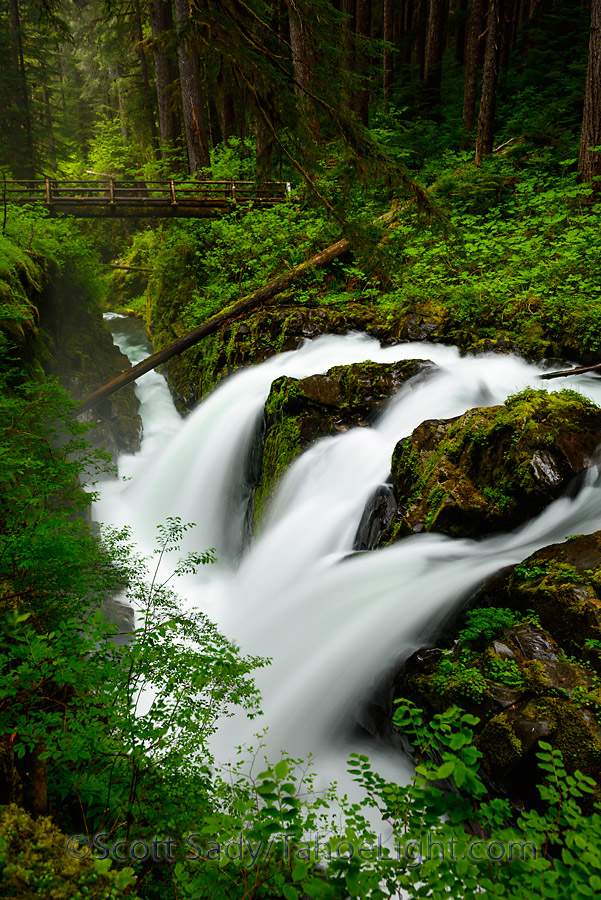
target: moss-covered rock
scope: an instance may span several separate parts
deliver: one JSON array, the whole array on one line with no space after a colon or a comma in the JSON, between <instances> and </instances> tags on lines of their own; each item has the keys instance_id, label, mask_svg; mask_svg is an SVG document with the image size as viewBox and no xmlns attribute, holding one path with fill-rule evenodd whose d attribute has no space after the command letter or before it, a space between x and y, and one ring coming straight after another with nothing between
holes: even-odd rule
<instances>
[{"instance_id":1,"label":"moss-covered rock","mask_svg":"<svg viewBox=\"0 0 601 900\"><path fill-rule=\"evenodd\" d=\"M460 628L452 647L446 651L421 649L408 660L395 685L395 695L413 700L430 717L456 704L481 720L476 728L476 744L482 752L484 771L491 786L504 790L517 801L529 804L538 802L533 789L538 782L536 755L539 740L543 739L562 751L568 772L578 769L598 781L601 770L601 683L592 671L566 655L550 634L537 625L528 621L504 628L494 639L466 640Z\"/></svg>"},{"instance_id":2,"label":"moss-covered rock","mask_svg":"<svg viewBox=\"0 0 601 900\"><path fill-rule=\"evenodd\" d=\"M569 654L576 654L601 669L601 531L590 535L575 536L564 543L551 545L540 550L518 565L506 569L487 580L471 602L475 605L508 607L520 615L530 610L538 617L542 625Z\"/></svg>"},{"instance_id":3,"label":"moss-covered rock","mask_svg":"<svg viewBox=\"0 0 601 900\"><path fill-rule=\"evenodd\" d=\"M385 403L410 378L433 369L433 364L419 360L407 360L391 364L367 362L334 367L324 374L314 375L301 379L284 376L274 380L266 402L264 421L264 437L261 472L255 498L255 525L259 522L266 502L272 495L282 474L299 454L319 438L343 432L352 427L369 424L377 415Z\"/></svg>"},{"instance_id":4,"label":"moss-covered rock","mask_svg":"<svg viewBox=\"0 0 601 900\"><path fill-rule=\"evenodd\" d=\"M85 846L77 846L53 824L50 818L40 817L34 820L29 814L12 803L0 810L0 893L1 897L31 900L43 897L48 900L119 900L123 897L135 898L134 890L135 876L132 867L112 868L109 860L103 861L76 857L87 853Z\"/></svg>"},{"instance_id":5,"label":"moss-covered rock","mask_svg":"<svg viewBox=\"0 0 601 900\"><path fill-rule=\"evenodd\" d=\"M514 527L534 516L564 491L572 479L593 463L601 435L601 409L577 393L568 390L550 394L543 391L527 390L508 399L503 406L473 409L454 419L425 421L410 436L397 443L392 459L392 481L396 500L404 512L386 537L386 543L411 531L434 531L456 536L477 536Z\"/></svg>"},{"instance_id":6,"label":"moss-covered rock","mask_svg":"<svg viewBox=\"0 0 601 900\"><path fill-rule=\"evenodd\" d=\"M307 304L292 304L282 301L272 306L252 313L242 321L228 325L196 346L169 361L166 368L170 386L180 406L189 407L195 404L223 378L242 367L259 363L278 353L297 349L303 341L324 334L344 334L354 331L366 333L379 339L393 339L391 329L384 316L369 308L357 303L349 303L339 308L333 305L323 307ZM155 322L151 317L150 324L155 347L159 349L182 334L186 330L176 317L158 329Z\"/></svg>"}]
</instances>

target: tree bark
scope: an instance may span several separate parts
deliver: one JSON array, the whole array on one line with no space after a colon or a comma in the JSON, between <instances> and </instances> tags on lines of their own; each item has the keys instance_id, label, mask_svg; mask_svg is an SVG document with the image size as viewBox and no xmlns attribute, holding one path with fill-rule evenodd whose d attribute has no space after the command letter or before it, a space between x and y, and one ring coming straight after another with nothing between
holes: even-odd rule
<instances>
[{"instance_id":1,"label":"tree bark","mask_svg":"<svg viewBox=\"0 0 601 900\"><path fill-rule=\"evenodd\" d=\"M147 372L186 350L231 321L273 301L278 295L309 273L341 256L352 247L349 239L344 238L247 296L162 349L129 369L84 399L79 408L80 413L90 409L109 396ZM400 207L396 207L376 219L372 224L384 227L394 225L407 204Z\"/></svg>"},{"instance_id":2,"label":"tree bark","mask_svg":"<svg viewBox=\"0 0 601 900\"><path fill-rule=\"evenodd\" d=\"M589 182L596 176L601 175L601 151L591 151L590 147L599 147L601 143L601 0L592 0L589 51L579 158L579 169L582 181ZM600 182L593 182L593 188L597 194L600 190Z\"/></svg>"},{"instance_id":3,"label":"tree bark","mask_svg":"<svg viewBox=\"0 0 601 900\"><path fill-rule=\"evenodd\" d=\"M173 64L169 57L169 43L173 35L173 22L170 2L166 0L152 0L150 7L150 21L153 40L153 53L155 69L161 155L164 162L168 159L170 151L174 148L181 133L178 116L174 108L174 80Z\"/></svg>"},{"instance_id":4,"label":"tree bark","mask_svg":"<svg viewBox=\"0 0 601 900\"><path fill-rule=\"evenodd\" d=\"M227 63L222 59L220 63L220 69L217 81L219 100L219 117L223 142L227 143L232 136L241 136L238 132L237 127L236 110L234 101L232 79L232 74Z\"/></svg>"},{"instance_id":5,"label":"tree bark","mask_svg":"<svg viewBox=\"0 0 601 900\"><path fill-rule=\"evenodd\" d=\"M19 100L15 94L17 108L20 108L20 115L25 133L27 159L23 169L32 179L35 175L33 136L31 114L24 57L22 33L18 0L8 0L8 5L12 50L13 63L15 79L19 86L18 95L20 95Z\"/></svg>"},{"instance_id":6,"label":"tree bark","mask_svg":"<svg viewBox=\"0 0 601 900\"><path fill-rule=\"evenodd\" d=\"M455 11L455 60L462 67L465 63L466 43L467 35L467 18L468 0L457 0Z\"/></svg>"},{"instance_id":7,"label":"tree bark","mask_svg":"<svg viewBox=\"0 0 601 900\"><path fill-rule=\"evenodd\" d=\"M446 26L448 7L448 0L430 0L426 36L425 49L424 72L425 100L429 108L429 113L439 113L441 94L442 59L445 47Z\"/></svg>"},{"instance_id":8,"label":"tree bark","mask_svg":"<svg viewBox=\"0 0 601 900\"><path fill-rule=\"evenodd\" d=\"M356 23L355 6L355 0L342 0L341 10L345 17L342 24L343 69L348 72L354 72L355 68L354 51L354 43L353 36L355 32Z\"/></svg>"},{"instance_id":9,"label":"tree bark","mask_svg":"<svg viewBox=\"0 0 601 900\"><path fill-rule=\"evenodd\" d=\"M419 69L420 79L423 81L425 73L425 58L426 36L427 12L427 0L417 0L417 4L414 16L415 46L415 62Z\"/></svg>"},{"instance_id":10,"label":"tree bark","mask_svg":"<svg viewBox=\"0 0 601 900\"><path fill-rule=\"evenodd\" d=\"M47 759L40 758L46 749L46 744L44 740L40 740L35 746L32 752L30 765L31 781L31 795L32 815L36 817L47 814L48 808L47 775Z\"/></svg>"},{"instance_id":11,"label":"tree bark","mask_svg":"<svg viewBox=\"0 0 601 900\"><path fill-rule=\"evenodd\" d=\"M189 33L186 33L190 23L190 7L189 0L175 0L175 15L178 43L177 47L180 79L180 85L187 152L190 173L195 174L199 169L210 167L210 159L205 100L202 88L202 81L198 54L191 42Z\"/></svg>"},{"instance_id":12,"label":"tree bark","mask_svg":"<svg viewBox=\"0 0 601 900\"><path fill-rule=\"evenodd\" d=\"M547 373L537 376L541 379L546 380L554 379L560 377L564 377L592 372L601 370L601 363L588 366L572 368L568 370L564 370Z\"/></svg>"},{"instance_id":13,"label":"tree bark","mask_svg":"<svg viewBox=\"0 0 601 900\"><path fill-rule=\"evenodd\" d=\"M463 126L465 135L469 135L473 131L476 120L476 106L478 75L480 55L480 48L484 26L484 6L485 0L472 0L469 19L467 39L465 78L463 110Z\"/></svg>"},{"instance_id":14,"label":"tree bark","mask_svg":"<svg viewBox=\"0 0 601 900\"><path fill-rule=\"evenodd\" d=\"M54 131L54 123L49 90L46 82L43 88L43 97L45 110L47 137L48 135L48 146L50 157L51 168L53 172L57 172L57 164L56 143Z\"/></svg>"},{"instance_id":15,"label":"tree bark","mask_svg":"<svg viewBox=\"0 0 601 900\"><path fill-rule=\"evenodd\" d=\"M304 24L299 10L295 3L288 1L290 43L294 77L295 81L294 90L297 97L301 114L306 120L311 134L316 141L320 143L320 131L319 122L313 101L306 94L313 90L314 78L315 57L310 37Z\"/></svg>"},{"instance_id":16,"label":"tree bark","mask_svg":"<svg viewBox=\"0 0 601 900\"><path fill-rule=\"evenodd\" d=\"M483 159L492 152L494 139L494 128L496 104L496 93L499 75L504 0L490 0L487 21L487 33L480 108L479 112L476 145L475 165L480 165Z\"/></svg>"},{"instance_id":17,"label":"tree bark","mask_svg":"<svg viewBox=\"0 0 601 900\"><path fill-rule=\"evenodd\" d=\"M517 21L519 0L505 0L505 9L504 20L502 24L502 38L501 61L500 66L502 70L506 70L509 65L512 47L517 30Z\"/></svg>"},{"instance_id":18,"label":"tree bark","mask_svg":"<svg viewBox=\"0 0 601 900\"><path fill-rule=\"evenodd\" d=\"M146 114L149 133L154 152L156 152L158 145L158 138L155 119L155 109L152 92L150 84L150 78L148 62L144 41L144 37L142 15L139 0L136 0L133 10L134 21L133 26L135 30L136 38L135 48L139 63L142 76L143 90L143 103Z\"/></svg>"},{"instance_id":19,"label":"tree bark","mask_svg":"<svg viewBox=\"0 0 601 900\"><path fill-rule=\"evenodd\" d=\"M385 47L383 51L383 56L382 60L383 68L383 97L386 108L391 97L390 96L393 80L393 52L391 47ZM393 0L384 0L383 11L383 39L386 44L392 45L394 40L394 5Z\"/></svg>"},{"instance_id":20,"label":"tree bark","mask_svg":"<svg viewBox=\"0 0 601 900\"><path fill-rule=\"evenodd\" d=\"M359 39L358 45L356 49L356 71L361 80L361 83L355 97L355 110L362 123L367 127L369 123L369 90L367 86L369 54L366 44L371 35L371 0L356 0L356 33Z\"/></svg>"}]
</instances>

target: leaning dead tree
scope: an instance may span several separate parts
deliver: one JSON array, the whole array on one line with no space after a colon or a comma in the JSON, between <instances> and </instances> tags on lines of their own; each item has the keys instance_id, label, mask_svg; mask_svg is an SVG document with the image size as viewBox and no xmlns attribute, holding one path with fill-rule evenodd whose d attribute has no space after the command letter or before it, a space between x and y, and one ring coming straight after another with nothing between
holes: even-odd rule
<instances>
[{"instance_id":1,"label":"leaning dead tree","mask_svg":"<svg viewBox=\"0 0 601 900\"><path fill-rule=\"evenodd\" d=\"M351 241L345 238L340 240L289 271L233 304L157 352L143 360L106 384L84 399L79 408L80 413L89 409L146 373L186 350L232 321L272 302L277 296L307 275L346 253L351 247ZM387 227L394 225L401 212L415 201L411 200L401 206L397 206L375 220L372 224Z\"/></svg>"},{"instance_id":2,"label":"leaning dead tree","mask_svg":"<svg viewBox=\"0 0 601 900\"><path fill-rule=\"evenodd\" d=\"M539 377L542 379L548 380L560 377L565 377L575 375L584 374L590 372L601 372L601 363L583 367L578 367L566 370L557 371L543 374Z\"/></svg>"}]
</instances>

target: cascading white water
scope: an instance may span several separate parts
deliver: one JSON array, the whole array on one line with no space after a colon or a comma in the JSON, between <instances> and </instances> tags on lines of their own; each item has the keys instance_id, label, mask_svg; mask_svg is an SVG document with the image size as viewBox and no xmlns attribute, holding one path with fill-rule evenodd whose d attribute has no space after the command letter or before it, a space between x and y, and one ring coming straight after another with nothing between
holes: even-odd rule
<instances>
[{"instance_id":1,"label":"cascading white water","mask_svg":"<svg viewBox=\"0 0 601 900\"><path fill-rule=\"evenodd\" d=\"M417 647L481 580L503 566L520 561L538 548L574 533L588 533L601 527L601 492L593 479L574 500L562 498L517 532L476 542L417 534L385 550L343 559L350 550L366 500L388 474L393 445L425 419L455 416L474 406L495 404L530 384L543 388L546 382L534 381L539 369L513 357L495 355L461 358L453 347L413 344L384 348L365 336L323 337L227 378L186 420L180 420L172 406L164 380L154 372L141 378L137 387L144 424L142 452L119 461L130 482L105 484L95 513L101 521L130 525L143 550L151 546L155 524L172 515L197 523L190 547L199 550L216 547L220 563L178 586L186 601L205 610L244 651L272 657L272 665L257 673L256 681L262 693L267 752L273 759L283 749L298 757L313 752L318 770L326 780L344 775L344 761L352 748L346 730L354 709L370 691L385 668ZM272 381L283 374L301 377L325 371L335 365L368 360L387 362L410 358L432 359L440 371L408 383L388 405L373 428L359 428L318 442L294 463L283 480L259 538L244 549L245 469L255 429ZM252 742L257 725L240 715L226 721L216 738L216 757L226 762L236 744ZM601 383L589 377L569 385L601 403ZM390 757L377 763L400 779L408 767ZM121 335L118 343L134 359L145 352Z\"/></svg>"}]
</instances>

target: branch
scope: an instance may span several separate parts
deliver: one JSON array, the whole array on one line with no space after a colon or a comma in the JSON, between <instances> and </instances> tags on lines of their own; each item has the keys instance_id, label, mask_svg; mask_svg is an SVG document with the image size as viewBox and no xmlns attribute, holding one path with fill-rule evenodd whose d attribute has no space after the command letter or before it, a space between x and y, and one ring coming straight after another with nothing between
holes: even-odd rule
<instances>
[{"instance_id":1,"label":"branch","mask_svg":"<svg viewBox=\"0 0 601 900\"><path fill-rule=\"evenodd\" d=\"M129 369L84 399L79 408L79 413L84 412L147 372L193 346L203 338L217 331L224 325L235 319L271 302L281 293L308 274L341 256L351 248L351 240L343 238L299 265L240 300L195 328L183 336ZM408 204L401 206L396 205L388 212L374 220L371 224L385 227L394 225L402 210L406 209Z\"/></svg>"}]
</instances>

